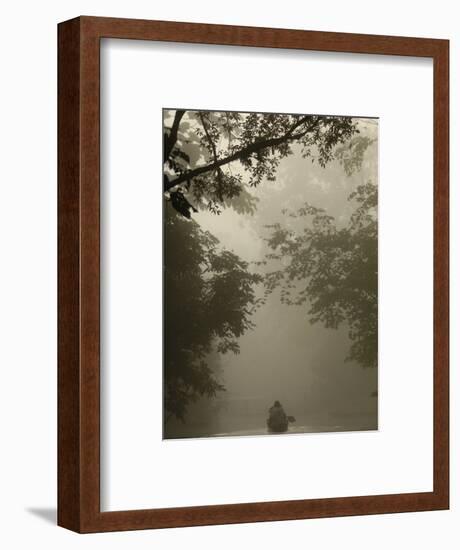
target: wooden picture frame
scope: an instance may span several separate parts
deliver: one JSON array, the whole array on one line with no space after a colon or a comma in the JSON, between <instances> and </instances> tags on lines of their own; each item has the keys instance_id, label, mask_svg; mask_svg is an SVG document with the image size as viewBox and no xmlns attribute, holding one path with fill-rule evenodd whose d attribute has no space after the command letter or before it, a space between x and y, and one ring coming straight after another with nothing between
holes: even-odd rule
<instances>
[{"instance_id":1,"label":"wooden picture frame","mask_svg":"<svg viewBox=\"0 0 460 550\"><path fill-rule=\"evenodd\" d=\"M84 16L58 24L58 69L59 73L58 126L59 137L58 186L58 271L58 525L81 533L328 517L449 509L449 376L448 372L449 326L449 198L449 42L444 40L199 24L90 17ZM434 423L433 491L429 492L201 506L108 512L100 511L100 398L99 347L100 343L99 266L100 238L99 226L100 206L99 186L100 40L104 37L125 39L308 50L398 56L428 57L433 59L434 75L434 309L433 329Z\"/></svg>"}]
</instances>

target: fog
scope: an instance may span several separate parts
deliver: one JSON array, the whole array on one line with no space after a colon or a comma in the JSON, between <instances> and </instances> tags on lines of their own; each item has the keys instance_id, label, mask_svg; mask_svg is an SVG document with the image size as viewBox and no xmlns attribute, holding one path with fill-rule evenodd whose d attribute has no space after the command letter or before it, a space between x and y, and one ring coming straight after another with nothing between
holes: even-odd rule
<instances>
[{"instance_id":1,"label":"fog","mask_svg":"<svg viewBox=\"0 0 460 550\"><path fill-rule=\"evenodd\" d=\"M346 322L337 329L327 328L321 323L311 324L308 305L287 305L280 302L280 289L275 289L253 316L254 328L245 332L239 339L240 353L220 353L217 377L225 388L213 398L204 397L189 406L184 422L173 418L166 423L165 437L195 437L225 435L254 435L266 433L267 411L275 400L279 400L287 414L295 416L296 422L290 425L288 433L309 432L324 432L377 429L377 399L378 368L365 368L353 361L345 361L351 345ZM359 124L361 135L376 139L365 152L361 168L351 176L347 176L342 165L335 160L323 167L296 153L282 160L277 170L276 181L263 183L249 190L258 200L257 208L253 215L239 214L232 208L225 208L220 215L200 210L193 219L218 239L222 248L233 252L252 266L263 260L269 250L266 240L269 234L266 224L287 223L283 209L294 210L306 202L321 208L334 217L339 227L348 225L354 206L347 198L360 185L370 181L378 183L378 120L360 119ZM271 266L259 266L251 267L263 275Z\"/></svg>"}]
</instances>

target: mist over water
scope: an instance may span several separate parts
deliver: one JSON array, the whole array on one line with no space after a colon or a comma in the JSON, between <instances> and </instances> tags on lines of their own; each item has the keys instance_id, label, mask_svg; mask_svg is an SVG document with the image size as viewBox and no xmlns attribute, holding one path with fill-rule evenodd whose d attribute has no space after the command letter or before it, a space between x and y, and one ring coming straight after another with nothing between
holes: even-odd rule
<instances>
[{"instance_id":1,"label":"mist over water","mask_svg":"<svg viewBox=\"0 0 460 550\"><path fill-rule=\"evenodd\" d=\"M203 399L192 405L185 423L178 421L170 422L169 437L199 437L215 435L256 435L267 432L268 410L275 400L280 400L287 414L296 417L296 422L289 425L289 433L370 430L377 430L377 398L372 396L377 387L377 369L364 369L358 365L344 362L349 345L346 329L329 330L307 323L301 307L281 306L274 295L256 315L257 328L241 337L241 351L239 355L228 354L223 358L221 379L227 390L213 399Z\"/></svg>"},{"instance_id":2,"label":"mist over water","mask_svg":"<svg viewBox=\"0 0 460 550\"><path fill-rule=\"evenodd\" d=\"M239 339L240 353L222 353L217 358L216 377L225 388L213 398L204 397L189 405L184 422L173 417L165 425L165 438L253 435L266 434L268 410L276 399L280 401L287 415L295 416L296 422L289 424L288 433L296 433L374 430L378 428L376 391L378 384L377 368L364 368L355 361L345 361L350 349L349 327L344 322L337 329L327 328L321 323L310 324L309 305L287 305L280 302L280 289L275 289L253 316L254 328L245 332ZM276 181L263 183L249 191L259 200L254 215L239 214L230 206L217 215L202 210L193 216L203 230L208 231L220 241L220 247L233 252L251 265L254 271L263 274L271 267L252 264L263 260L269 249L265 240L270 234L265 225L287 221L283 209L296 210L306 202L325 211L335 218L338 227L348 225L354 206L346 199L358 186L370 180L377 182L377 143L373 143L367 150L360 170L348 177L339 161L333 161L323 168L298 154L283 159L278 168ZM377 138L377 122L360 122L361 134ZM263 284L256 291L262 296Z\"/></svg>"}]
</instances>

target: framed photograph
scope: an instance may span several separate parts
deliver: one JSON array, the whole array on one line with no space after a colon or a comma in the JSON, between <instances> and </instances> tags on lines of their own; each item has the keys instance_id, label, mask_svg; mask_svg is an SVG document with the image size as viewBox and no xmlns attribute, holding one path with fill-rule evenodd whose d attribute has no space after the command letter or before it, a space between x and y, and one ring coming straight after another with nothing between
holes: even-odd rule
<instances>
[{"instance_id":1,"label":"framed photograph","mask_svg":"<svg viewBox=\"0 0 460 550\"><path fill-rule=\"evenodd\" d=\"M81 17L59 24L58 305L58 524L80 533L448 509L449 505L448 253L449 117L449 42L444 40L90 17Z\"/></svg>"}]
</instances>

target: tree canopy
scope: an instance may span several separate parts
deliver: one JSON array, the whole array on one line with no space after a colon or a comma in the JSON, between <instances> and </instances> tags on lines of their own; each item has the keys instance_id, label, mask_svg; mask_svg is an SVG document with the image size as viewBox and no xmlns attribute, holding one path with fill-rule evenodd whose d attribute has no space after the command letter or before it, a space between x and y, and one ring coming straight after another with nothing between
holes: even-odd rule
<instances>
[{"instance_id":1,"label":"tree canopy","mask_svg":"<svg viewBox=\"0 0 460 550\"><path fill-rule=\"evenodd\" d=\"M200 209L206 209L217 214L225 207L232 206L239 211L249 213L255 209L255 199L246 191L246 186L255 187L265 181L276 180L276 173L281 159L293 154L293 143L300 144L301 155L324 166L334 158L335 148L348 142L351 137L359 133L356 121L350 117L341 117L310 115L193 111L165 111L164 136L164 191L166 197L180 214L188 218Z\"/></svg>"},{"instance_id":2,"label":"tree canopy","mask_svg":"<svg viewBox=\"0 0 460 550\"><path fill-rule=\"evenodd\" d=\"M220 249L218 240L208 232L203 231L195 221L187 221L168 204L165 213L165 254L164 261L165 307L164 328L165 350L164 378L165 390L165 407L167 414L183 419L189 403L204 395L211 397L224 388L217 379L209 358L214 353L239 352L238 337L252 327L251 316L262 300L256 297L255 286L262 280L260 275L249 273L248 264L230 251Z\"/></svg>"},{"instance_id":3,"label":"tree canopy","mask_svg":"<svg viewBox=\"0 0 460 550\"><path fill-rule=\"evenodd\" d=\"M267 274L265 282L269 293L281 286L281 302L291 305L307 305L311 323L322 322L326 328L336 328L345 321L348 325L350 338L352 342L348 359L356 361L366 367L377 366L378 324L377 278L378 260L377 233L377 186L369 182L359 186L348 198L357 205L347 227L338 228L334 219L322 209L306 204L295 212L286 213L291 224L284 227L279 223L267 226L271 233L267 242L272 251L266 258L266 262L274 262L278 267Z\"/></svg>"}]
</instances>

